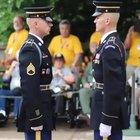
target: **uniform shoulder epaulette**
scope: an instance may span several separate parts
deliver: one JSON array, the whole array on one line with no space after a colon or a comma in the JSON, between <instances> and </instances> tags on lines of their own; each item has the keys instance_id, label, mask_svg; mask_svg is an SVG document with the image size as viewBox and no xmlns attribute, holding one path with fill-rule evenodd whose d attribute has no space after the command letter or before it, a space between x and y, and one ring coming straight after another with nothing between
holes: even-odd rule
<instances>
[{"instance_id":1,"label":"uniform shoulder epaulette","mask_svg":"<svg viewBox=\"0 0 140 140\"><path fill-rule=\"evenodd\" d=\"M104 46L104 49L113 48L114 49L118 49L121 55L121 58L123 56L122 52L117 42L117 38L115 36L111 36L113 37L110 37L107 41Z\"/></svg>"},{"instance_id":2,"label":"uniform shoulder epaulette","mask_svg":"<svg viewBox=\"0 0 140 140\"><path fill-rule=\"evenodd\" d=\"M107 40L106 44L116 44L115 41L116 43L116 38L117 37L113 36L111 37Z\"/></svg>"},{"instance_id":3,"label":"uniform shoulder epaulette","mask_svg":"<svg viewBox=\"0 0 140 140\"><path fill-rule=\"evenodd\" d=\"M110 37L105 44L105 48L104 46L105 49L111 48L115 49L117 44L116 43L116 37L114 36L112 37Z\"/></svg>"},{"instance_id":4,"label":"uniform shoulder epaulette","mask_svg":"<svg viewBox=\"0 0 140 140\"><path fill-rule=\"evenodd\" d=\"M22 46L22 50L25 49L29 48L29 46L36 49L38 51L40 59L40 66L42 62L42 54L39 46L42 45L41 43L37 44L36 43L34 40L35 39L27 39L23 47ZM28 47L27 48L27 46L28 46Z\"/></svg>"},{"instance_id":5,"label":"uniform shoulder epaulette","mask_svg":"<svg viewBox=\"0 0 140 140\"><path fill-rule=\"evenodd\" d=\"M28 48L29 48L30 45L30 47L34 45L34 40L32 39L27 39L24 43L20 51L20 52L27 49ZM27 46L28 46L28 47L27 47Z\"/></svg>"},{"instance_id":6,"label":"uniform shoulder epaulette","mask_svg":"<svg viewBox=\"0 0 140 140\"><path fill-rule=\"evenodd\" d=\"M25 44L27 45L28 44L32 45L30 46L34 45L34 40L33 39L30 39L26 40Z\"/></svg>"}]
</instances>

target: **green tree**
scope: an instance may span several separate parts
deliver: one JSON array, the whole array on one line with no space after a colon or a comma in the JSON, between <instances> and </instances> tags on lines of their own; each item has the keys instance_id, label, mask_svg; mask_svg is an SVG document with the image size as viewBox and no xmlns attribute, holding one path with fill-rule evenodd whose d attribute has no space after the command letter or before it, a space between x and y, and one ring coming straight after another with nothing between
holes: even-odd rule
<instances>
[{"instance_id":1,"label":"green tree","mask_svg":"<svg viewBox=\"0 0 140 140\"><path fill-rule=\"evenodd\" d=\"M13 21L14 16L18 14L23 15L23 11L21 7L22 4L24 0L0 0L0 43L5 45L5 44L7 41L9 35L13 30L12 19ZM33 0L29 0L30 2L28 3L32 3L35 1Z\"/></svg>"},{"instance_id":2,"label":"green tree","mask_svg":"<svg viewBox=\"0 0 140 140\"><path fill-rule=\"evenodd\" d=\"M62 19L66 18L72 22L72 24L76 25L77 23L80 25L83 21L88 20L91 15L88 5L88 1L86 0L70 0L72 1L64 0L0 0L0 43L3 44L3 43L6 44L7 42L7 40L10 34L13 30L13 28L12 21L14 16L18 14L23 15L24 15L25 12L23 10L24 7L29 6L34 4L37 5L50 5L54 6L53 15L56 25ZM77 27L74 26L74 30L79 28L77 28ZM57 28L55 28L53 29L58 31ZM75 32L79 32L79 30L78 30ZM83 27L82 28L83 30Z\"/></svg>"},{"instance_id":3,"label":"green tree","mask_svg":"<svg viewBox=\"0 0 140 140\"><path fill-rule=\"evenodd\" d=\"M18 14L23 15L25 16L25 12L23 10L24 7L34 5L38 6L43 5L50 5L54 6L54 8L53 13L52 11L54 21L54 25L50 38L55 35L58 34L58 23L59 23L61 19L68 19L72 24L72 33L78 35L80 38L82 42L87 42L91 34L95 29L95 27L93 21L94 20L91 15L94 13L95 8L92 3L92 0L0 0L0 44L6 44L9 36L13 29L12 21L14 16ZM134 13L130 12L132 11L135 12L131 5L132 5L132 0L128 0L127 2L124 2L122 17L120 20L119 27L119 31L121 32L121 36L125 36L124 35L126 28L122 28L122 26L124 27L128 24L125 24L126 18L127 17L131 18Z\"/></svg>"},{"instance_id":4,"label":"green tree","mask_svg":"<svg viewBox=\"0 0 140 140\"><path fill-rule=\"evenodd\" d=\"M10 34L13 31L13 27L12 22L15 15L21 15L25 16L25 13L23 9L24 7L34 5L32 4L41 5L54 5L56 1L59 1L57 0L0 0L0 45L6 45L8 38Z\"/></svg>"}]
</instances>

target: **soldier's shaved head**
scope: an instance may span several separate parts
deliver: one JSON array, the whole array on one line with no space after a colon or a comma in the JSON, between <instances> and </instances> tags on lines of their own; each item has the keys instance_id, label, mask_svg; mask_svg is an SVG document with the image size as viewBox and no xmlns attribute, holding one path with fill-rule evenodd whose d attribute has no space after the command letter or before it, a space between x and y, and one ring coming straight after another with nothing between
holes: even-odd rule
<instances>
[{"instance_id":1,"label":"soldier's shaved head","mask_svg":"<svg viewBox=\"0 0 140 140\"><path fill-rule=\"evenodd\" d=\"M115 24L113 25L117 24L119 19L120 15L119 13L104 13L105 17L108 18L109 18L111 24Z\"/></svg>"}]
</instances>

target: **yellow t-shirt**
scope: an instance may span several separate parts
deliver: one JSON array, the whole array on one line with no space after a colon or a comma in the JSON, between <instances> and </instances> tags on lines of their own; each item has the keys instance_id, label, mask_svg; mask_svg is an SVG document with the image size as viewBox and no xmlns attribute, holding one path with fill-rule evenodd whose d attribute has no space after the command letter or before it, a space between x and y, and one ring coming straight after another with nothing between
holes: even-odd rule
<instances>
[{"instance_id":1,"label":"yellow t-shirt","mask_svg":"<svg viewBox=\"0 0 140 140\"><path fill-rule=\"evenodd\" d=\"M51 43L50 43L48 48L52 56L54 57L55 54L59 53L63 54L63 55L65 59L65 65L67 66L71 66L71 64L72 64L74 60L75 54L80 53L82 53L83 52L81 43L78 37L73 35L71 35L67 38L62 38L62 36L60 35L56 36L51 40Z\"/></svg>"},{"instance_id":2,"label":"yellow t-shirt","mask_svg":"<svg viewBox=\"0 0 140 140\"><path fill-rule=\"evenodd\" d=\"M127 62L128 65L136 66L140 66L140 34L135 32L134 32L131 37L131 44L130 48L129 55Z\"/></svg>"},{"instance_id":3,"label":"yellow t-shirt","mask_svg":"<svg viewBox=\"0 0 140 140\"><path fill-rule=\"evenodd\" d=\"M100 38L101 40L101 36L100 32L95 32L91 35L90 40L90 46L92 43L96 43L99 44Z\"/></svg>"},{"instance_id":4,"label":"yellow t-shirt","mask_svg":"<svg viewBox=\"0 0 140 140\"><path fill-rule=\"evenodd\" d=\"M14 32L10 35L7 46L5 51L7 55L8 54L12 56L15 57L17 52L19 51L23 43L24 43L28 36L28 31L24 29L22 29L22 30L18 32Z\"/></svg>"}]
</instances>

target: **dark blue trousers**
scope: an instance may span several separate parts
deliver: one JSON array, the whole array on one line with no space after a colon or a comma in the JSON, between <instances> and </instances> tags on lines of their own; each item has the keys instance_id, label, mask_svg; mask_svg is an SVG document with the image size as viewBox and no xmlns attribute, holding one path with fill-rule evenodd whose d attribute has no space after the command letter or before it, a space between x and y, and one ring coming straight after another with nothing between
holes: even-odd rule
<instances>
[{"instance_id":1,"label":"dark blue trousers","mask_svg":"<svg viewBox=\"0 0 140 140\"><path fill-rule=\"evenodd\" d=\"M116 131L112 131L111 133L111 136L108 137L108 140L122 140L122 131L120 130ZM104 139L100 136L100 132L98 131L94 131L94 140L102 140Z\"/></svg>"},{"instance_id":2,"label":"dark blue trousers","mask_svg":"<svg viewBox=\"0 0 140 140\"><path fill-rule=\"evenodd\" d=\"M52 138L51 131L47 131L49 132L41 132L41 140L51 140ZM36 139L35 135L36 136L35 132L31 132L29 133L25 133L25 140L36 140Z\"/></svg>"}]
</instances>

